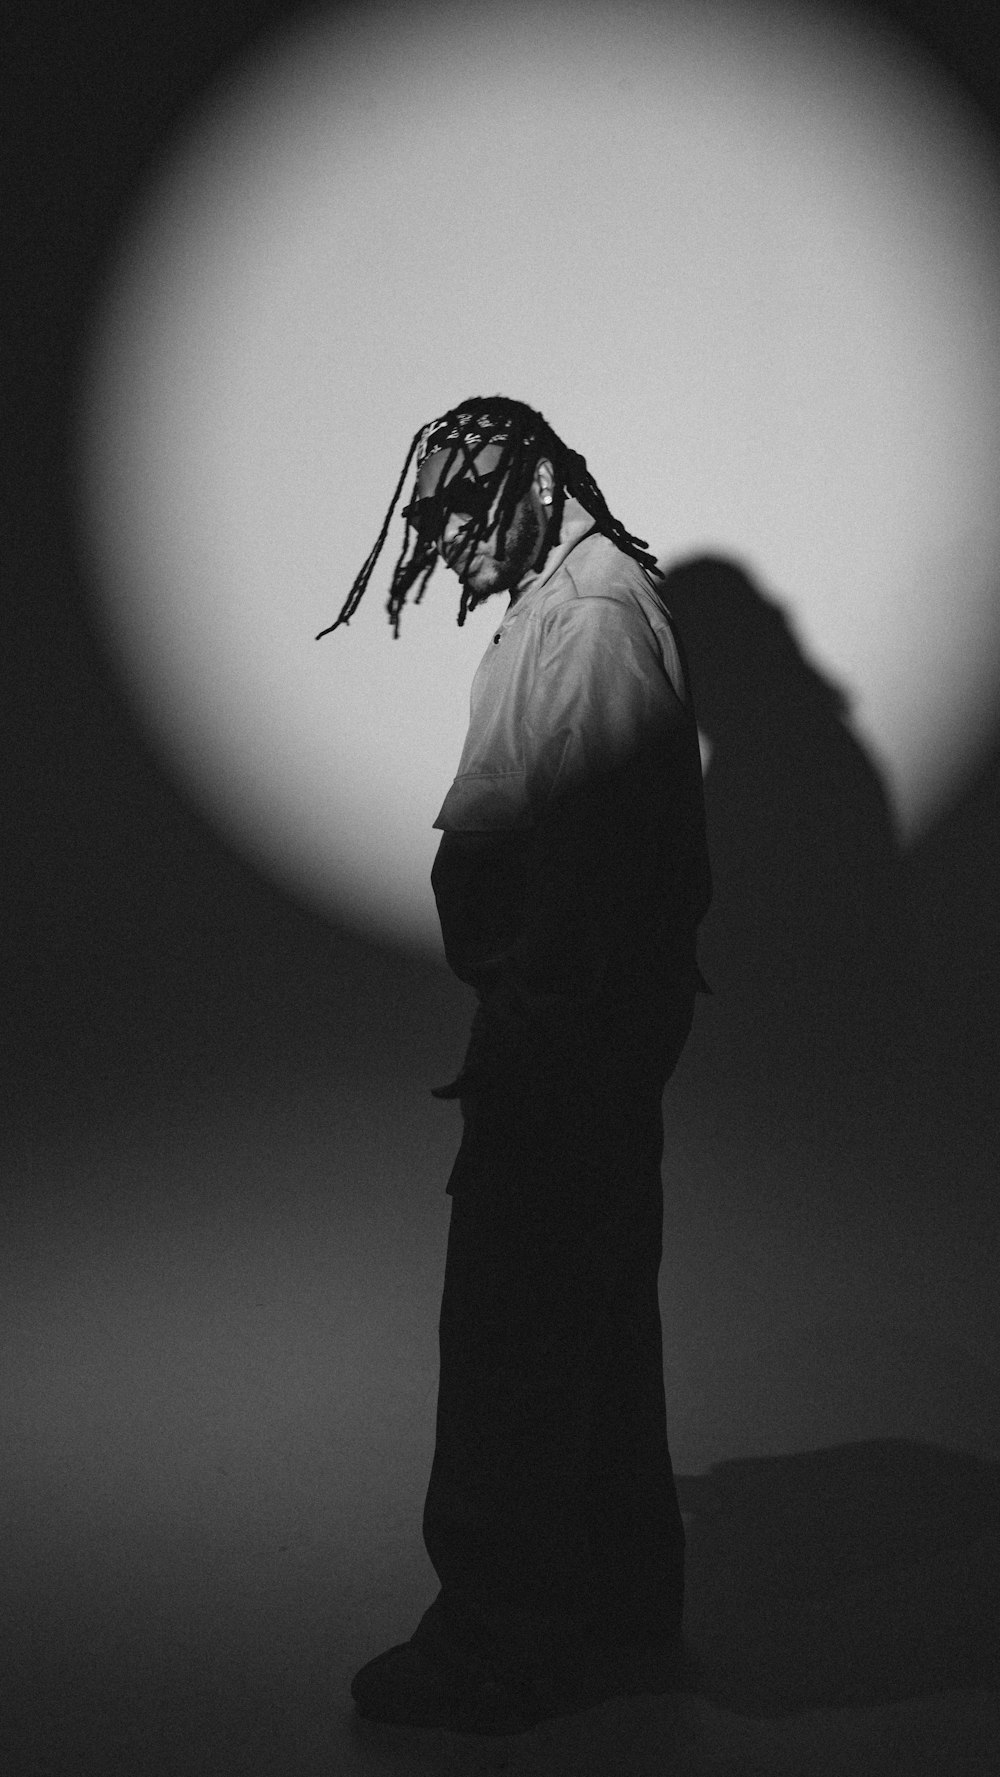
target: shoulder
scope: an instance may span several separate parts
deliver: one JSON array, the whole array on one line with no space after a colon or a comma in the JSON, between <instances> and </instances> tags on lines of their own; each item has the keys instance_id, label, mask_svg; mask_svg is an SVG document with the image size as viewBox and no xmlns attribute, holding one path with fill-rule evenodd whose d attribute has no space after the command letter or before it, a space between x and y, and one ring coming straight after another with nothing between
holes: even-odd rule
<instances>
[{"instance_id":1,"label":"shoulder","mask_svg":"<svg viewBox=\"0 0 1000 1777\"><path fill-rule=\"evenodd\" d=\"M595 649L603 656L611 645L622 660L643 661L667 677L681 701L687 701L684 679L670 614L638 563L599 532L582 539L545 588L539 609L542 635L552 644Z\"/></svg>"},{"instance_id":2,"label":"shoulder","mask_svg":"<svg viewBox=\"0 0 1000 1777\"><path fill-rule=\"evenodd\" d=\"M550 609L568 601L607 597L624 604L630 603L641 589L649 591L648 581L639 564L617 547L609 538L598 532L593 532L581 539L563 561L547 589L546 606Z\"/></svg>"},{"instance_id":3,"label":"shoulder","mask_svg":"<svg viewBox=\"0 0 1000 1777\"><path fill-rule=\"evenodd\" d=\"M583 538L553 576L539 603L539 614L543 627L569 628L584 633L618 629L632 630L638 635L652 632L656 635L669 628L669 616L639 564L599 532Z\"/></svg>"}]
</instances>

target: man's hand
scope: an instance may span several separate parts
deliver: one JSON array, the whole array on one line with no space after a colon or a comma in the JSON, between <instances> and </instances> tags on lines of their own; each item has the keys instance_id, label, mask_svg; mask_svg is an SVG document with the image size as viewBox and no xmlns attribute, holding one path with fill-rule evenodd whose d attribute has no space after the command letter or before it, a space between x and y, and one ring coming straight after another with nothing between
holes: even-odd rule
<instances>
[{"instance_id":1,"label":"man's hand","mask_svg":"<svg viewBox=\"0 0 1000 1777\"><path fill-rule=\"evenodd\" d=\"M461 1073L454 1081L440 1087L431 1089L431 1095L440 1100L451 1100L462 1097L467 1088L467 1084Z\"/></svg>"},{"instance_id":2,"label":"man's hand","mask_svg":"<svg viewBox=\"0 0 1000 1777\"><path fill-rule=\"evenodd\" d=\"M479 1097L482 1082L463 1072L452 1082L442 1087L431 1089L431 1095L440 1100L451 1100L458 1099L464 1123L468 1124Z\"/></svg>"}]
</instances>

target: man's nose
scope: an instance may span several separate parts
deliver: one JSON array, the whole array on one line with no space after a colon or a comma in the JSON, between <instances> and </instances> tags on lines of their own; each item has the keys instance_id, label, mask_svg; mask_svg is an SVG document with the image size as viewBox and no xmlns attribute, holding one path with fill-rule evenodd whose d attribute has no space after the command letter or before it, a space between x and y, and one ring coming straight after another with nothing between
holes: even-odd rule
<instances>
[{"instance_id":1,"label":"man's nose","mask_svg":"<svg viewBox=\"0 0 1000 1777\"><path fill-rule=\"evenodd\" d=\"M472 522L471 516L464 514L448 513L441 535L439 547L446 553L460 540L463 532L467 531Z\"/></svg>"}]
</instances>

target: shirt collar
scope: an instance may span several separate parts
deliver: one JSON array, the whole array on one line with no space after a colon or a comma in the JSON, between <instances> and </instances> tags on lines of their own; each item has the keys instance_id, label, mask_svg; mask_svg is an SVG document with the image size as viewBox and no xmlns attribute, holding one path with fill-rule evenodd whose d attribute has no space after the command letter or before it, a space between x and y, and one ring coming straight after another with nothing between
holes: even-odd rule
<instances>
[{"instance_id":1,"label":"shirt collar","mask_svg":"<svg viewBox=\"0 0 1000 1777\"><path fill-rule=\"evenodd\" d=\"M510 609L515 612L521 609L528 597L548 582L563 565L569 554L583 538L598 529L596 520L573 496L567 494L564 503L562 522L558 540L549 550L540 569L525 576L519 584L517 598Z\"/></svg>"}]
</instances>

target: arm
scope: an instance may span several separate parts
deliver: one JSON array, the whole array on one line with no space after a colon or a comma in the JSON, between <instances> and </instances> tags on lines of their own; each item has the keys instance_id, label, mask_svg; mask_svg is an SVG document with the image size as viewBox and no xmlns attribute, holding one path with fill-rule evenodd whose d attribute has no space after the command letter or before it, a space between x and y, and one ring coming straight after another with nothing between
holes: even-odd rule
<instances>
[{"instance_id":1,"label":"arm","mask_svg":"<svg viewBox=\"0 0 1000 1777\"><path fill-rule=\"evenodd\" d=\"M661 889L650 844L663 817L663 764L691 734L692 722L664 670L655 636L637 609L609 599L585 598L559 606L549 619L523 720L526 778L534 825L524 834L445 835L435 868L435 886L451 966L481 994L468 1054L458 1081L440 1093L458 1096L475 1084L539 1065L554 1045L583 1059L594 1038L594 1017L604 987L620 954L658 912L647 901ZM500 912L491 928L490 908Z\"/></svg>"}]
</instances>

